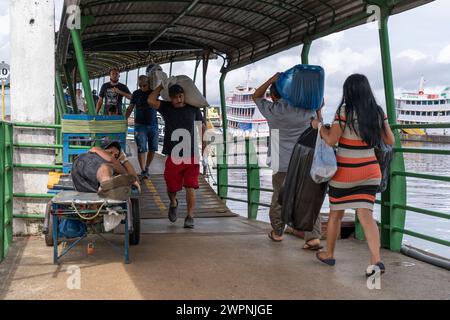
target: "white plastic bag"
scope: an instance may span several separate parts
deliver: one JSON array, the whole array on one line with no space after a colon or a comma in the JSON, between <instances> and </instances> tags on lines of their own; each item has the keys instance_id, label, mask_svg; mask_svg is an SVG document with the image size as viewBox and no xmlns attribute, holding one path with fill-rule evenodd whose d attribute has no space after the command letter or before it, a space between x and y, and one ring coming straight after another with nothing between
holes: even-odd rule
<instances>
[{"instance_id":1,"label":"white plastic bag","mask_svg":"<svg viewBox=\"0 0 450 320\"><path fill-rule=\"evenodd\" d=\"M153 90L160 85L163 81L167 80L167 75L164 71L163 73L162 67L158 64L154 63L152 63L147 67L146 72L146 74L149 79L149 84L151 89Z\"/></svg>"},{"instance_id":2,"label":"white plastic bag","mask_svg":"<svg viewBox=\"0 0 450 320\"><path fill-rule=\"evenodd\" d=\"M318 184L323 183L329 181L333 177L337 170L337 163L335 154L333 148L326 143L320 136L320 129L321 125L319 125L319 131L317 137L313 160L311 168L310 173L312 180Z\"/></svg>"},{"instance_id":3,"label":"white plastic bag","mask_svg":"<svg viewBox=\"0 0 450 320\"><path fill-rule=\"evenodd\" d=\"M107 212L108 210L108 215L105 214L103 217L103 221L105 232L112 230L118 226L125 217L125 215L124 214L120 214L112 208L106 208Z\"/></svg>"},{"instance_id":4,"label":"white plastic bag","mask_svg":"<svg viewBox=\"0 0 450 320\"><path fill-rule=\"evenodd\" d=\"M149 75L149 84L151 89L153 90L166 80L168 78L166 73L158 70L153 72Z\"/></svg>"},{"instance_id":5,"label":"white plastic bag","mask_svg":"<svg viewBox=\"0 0 450 320\"><path fill-rule=\"evenodd\" d=\"M161 97L166 101L170 101L169 93L168 91L170 86L174 84L178 84L183 88L185 97L185 102L190 105L201 108L210 106L205 98L200 92L196 86L192 79L185 75L179 75L177 76L173 76L163 81L162 84L163 88L161 92Z\"/></svg>"}]
</instances>

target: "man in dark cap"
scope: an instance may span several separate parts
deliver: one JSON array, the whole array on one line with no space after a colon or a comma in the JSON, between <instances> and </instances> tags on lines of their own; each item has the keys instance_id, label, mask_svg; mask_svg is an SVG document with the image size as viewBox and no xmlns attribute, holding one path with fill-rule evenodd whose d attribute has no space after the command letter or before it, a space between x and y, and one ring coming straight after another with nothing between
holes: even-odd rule
<instances>
[{"instance_id":1,"label":"man in dark cap","mask_svg":"<svg viewBox=\"0 0 450 320\"><path fill-rule=\"evenodd\" d=\"M120 200L126 200L130 195L131 189L131 185L135 185L140 192L140 186L137 180L137 175L133 167L129 162L125 154L122 150L119 142L106 139L102 142L101 148L97 147L91 148L88 152L81 154L74 160L71 172L72 179L76 190L80 192L97 192L101 197L114 198L120 198Z\"/></svg>"},{"instance_id":2,"label":"man in dark cap","mask_svg":"<svg viewBox=\"0 0 450 320\"><path fill-rule=\"evenodd\" d=\"M164 141L162 153L168 156L165 165L164 177L166 182L168 195L170 199L170 203L168 217L171 222L177 221L177 212L178 202L176 197L177 193L184 187L186 190L187 214L184 224L185 228L194 228L193 212L195 204L195 189L199 188L198 180L200 172L198 146L198 139L196 139L196 124L201 125L200 140L206 128L200 109L185 103L184 89L179 84L175 84L169 87L169 96L171 101L165 101L157 100L163 87L160 85L148 96L148 104L153 108L158 110L165 121ZM205 146L202 142L202 153Z\"/></svg>"}]
</instances>

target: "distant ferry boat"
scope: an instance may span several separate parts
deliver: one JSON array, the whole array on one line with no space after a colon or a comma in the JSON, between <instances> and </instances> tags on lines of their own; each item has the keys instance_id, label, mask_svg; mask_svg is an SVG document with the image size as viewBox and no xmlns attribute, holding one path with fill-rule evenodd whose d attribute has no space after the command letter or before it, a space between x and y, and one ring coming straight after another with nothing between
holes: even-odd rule
<instances>
[{"instance_id":1,"label":"distant ferry boat","mask_svg":"<svg viewBox=\"0 0 450 320\"><path fill-rule=\"evenodd\" d=\"M269 136L269 129L267 121L260 112L252 99L252 96L256 89L248 86L237 86L231 94L226 100L227 104L227 113L228 129L229 133L235 136L264 137ZM270 100L270 94L266 91L266 98Z\"/></svg>"},{"instance_id":2,"label":"distant ferry boat","mask_svg":"<svg viewBox=\"0 0 450 320\"><path fill-rule=\"evenodd\" d=\"M450 123L450 87L447 87L441 94L431 93L425 93L424 88L424 78L422 77L420 82L419 91L416 93L402 93L401 96L396 98L396 103L397 119L400 124L429 124ZM403 130L407 133L412 134L441 136L450 136L450 129L428 129L422 130L417 129L415 130Z\"/></svg>"}]
</instances>

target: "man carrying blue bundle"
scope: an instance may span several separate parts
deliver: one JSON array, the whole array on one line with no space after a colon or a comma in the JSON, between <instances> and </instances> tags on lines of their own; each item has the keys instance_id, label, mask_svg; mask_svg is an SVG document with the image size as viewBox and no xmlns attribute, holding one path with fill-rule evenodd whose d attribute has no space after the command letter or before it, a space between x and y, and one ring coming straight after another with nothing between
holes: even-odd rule
<instances>
[{"instance_id":1,"label":"man carrying blue bundle","mask_svg":"<svg viewBox=\"0 0 450 320\"><path fill-rule=\"evenodd\" d=\"M270 130L270 146L269 150L270 160L270 165L274 173L272 177L273 193L269 215L272 227L269 237L273 241L278 242L282 241L285 227L281 214L281 207L278 203L278 198L281 187L286 176L293 148L301 134L310 126L311 120L321 113L315 111L292 106L284 99L280 95L275 84L279 77L278 72L256 90L252 98L263 116L267 119ZM316 250L320 249L321 226L320 217L315 223L313 232L305 232L305 242L304 249ZM272 101L264 99L265 93L269 88Z\"/></svg>"}]
</instances>

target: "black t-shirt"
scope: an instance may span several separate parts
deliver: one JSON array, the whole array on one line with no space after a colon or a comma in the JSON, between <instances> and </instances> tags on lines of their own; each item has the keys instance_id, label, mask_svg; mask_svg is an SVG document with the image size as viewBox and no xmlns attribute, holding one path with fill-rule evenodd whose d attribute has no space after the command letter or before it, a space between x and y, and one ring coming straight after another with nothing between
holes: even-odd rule
<instances>
[{"instance_id":1,"label":"black t-shirt","mask_svg":"<svg viewBox=\"0 0 450 320\"><path fill-rule=\"evenodd\" d=\"M122 116L122 100L123 96L119 94L112 91L113 88L116 87L120 90L126 93L131 94L131 93L127 86L121 83L117 83L116 85L112 85L111 82L108 82L103 84L100 91L99 96L104 99L104 108L103 113L107 115L109 110L116 110L113 112Z\"/></svg>"},{"instance_id":2,"label":"black t-shirt","mask_svg":"<svg viewBox=\"0 0 450 320\"><path fill-rule=\"evenodd\" d=\"M135 123L138 124L154 126L157 130L158 125L157 120L156 110L150 107L148 103L148 97L153 90L150 90L145 92L139 89L134 91L130 102L131 105L135 105Z\"/></svg>"},{"instance_id":3,"label":"black t-shirt","mask_svg":"<svg viewBox=\"0 0 450 320\"><path fill-rule=\"evenodd\" d=\"M195 122L199 121L203 122L203 117L199 108L186 104L185 107L178 108L174 108L171 102L161 101L160 107L158 110L162 116L165 122L164 141L162 153L167 155L171 155L172 149L179 143L183 141L183 137L180 137L178 141L172 141L172 135L175 130L180 129L184 129L189 132L191 140L191 156L198 155L198 147L194 145ZM178 156L183 156L183 153L182 149ZM182 131L178 132L181 136ZM202 139L199 135L198 139ZM200 141L196 140L198 144ZM201 132L198 133L201 135Z\"/></svg>"}]
</instances>

